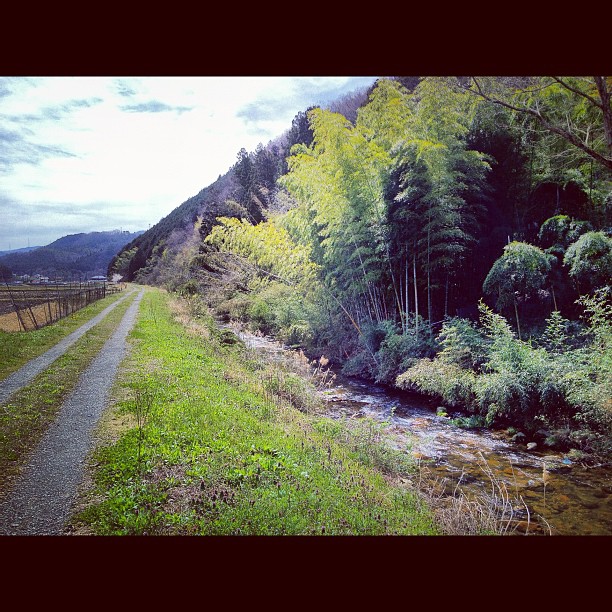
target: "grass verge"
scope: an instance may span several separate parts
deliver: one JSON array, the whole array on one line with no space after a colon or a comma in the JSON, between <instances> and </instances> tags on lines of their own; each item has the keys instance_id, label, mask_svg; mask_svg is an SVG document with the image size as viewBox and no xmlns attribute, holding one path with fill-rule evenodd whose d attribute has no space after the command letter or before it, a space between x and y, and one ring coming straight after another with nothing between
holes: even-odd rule
<instances>
[{"instance_id":1,"label":"grass verge","mask_svg":"<svg viewBox=\"0 0 612 612\"><path fill-rule=\"evenodd\" d=\"M123 296L125 292L108 296L79 310L55 323L36 330L24 332L7 332L0 330L0 380L5 378L31 360L37 357L101 312L105 308Z\"/></svg>"},{"instance_id":2,"label":"grass verge","mask_svg":"<svg viewBox=\"0 0 612 612\"><path fill-rule=\"evenodd\" d=\"M382 452L372 450L382 444L371 430L352 433L341 423L318 415L311 400L305 401L309 390L293 376L273 377L275 366L256 359L225 332L220 332L207 314L189 309L189 301L173 298L161 290L148 289L142 301L137 322L129 337L131 348L113 392L113 409L107 412L98 431L100 443L90 459L91 486L81 493L78 512L72 519L73 532L106 535L330 535L438 534L431 512L406 478L414 467L407 454L387 448Z\"/></svg>"},{"instance_id":3,"label":"grass verge","mask_svg":"<svg viewBox=\"0 0 612 612\"><path fill-rule=\"evenodd\" d=\"M86 333L48 368L33 379L30 384L13 394L8 401L0 405L0 496L6 494L12 481L19 472L28 454L39 440L56 415L63 401L76 385L80 375L94 359L106 341L111 335L137 294L134 293L112 311L98 324Z\"/></svg>"}]
</instances>

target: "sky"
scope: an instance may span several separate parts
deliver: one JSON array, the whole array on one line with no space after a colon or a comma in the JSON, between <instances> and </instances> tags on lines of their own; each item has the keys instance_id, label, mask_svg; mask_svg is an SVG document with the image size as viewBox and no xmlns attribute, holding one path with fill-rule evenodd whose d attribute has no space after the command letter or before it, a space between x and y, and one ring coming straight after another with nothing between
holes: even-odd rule
<instances>
[{"instance_id":1,"label":"sky","mask_svg":"<svg viewBox=\"0 0 612 612\"><path fill-rule=\"evenodd\" d=\"M0 252L31 246L44 246L65 235L94 231L125 230L133 232L147 229L231 169L241 148L251 152L288 131L296 114L315 104L323 106L351 92L370 86L377 77L202 76L196 77L33 77L0 77Z\"/></svg>"}]
</instances>

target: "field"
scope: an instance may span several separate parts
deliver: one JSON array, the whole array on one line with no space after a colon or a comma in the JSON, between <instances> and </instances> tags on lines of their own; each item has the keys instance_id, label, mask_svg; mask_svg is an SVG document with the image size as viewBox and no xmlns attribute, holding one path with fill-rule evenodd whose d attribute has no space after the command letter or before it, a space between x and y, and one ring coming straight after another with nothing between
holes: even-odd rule
<instances>
[{"instance_id":1,"label":"field","mask_svg":"<svg viewBox=\"0 0 612 612\"><path fill-rule=\"evenodd\" d=\"M104 283L87 282L87 283L29 285L8 285L0 286L0 330L10 332L27 331L39 328L54 322L107 295L119 291L120 287Z\"/></svg>"}]
</instances>

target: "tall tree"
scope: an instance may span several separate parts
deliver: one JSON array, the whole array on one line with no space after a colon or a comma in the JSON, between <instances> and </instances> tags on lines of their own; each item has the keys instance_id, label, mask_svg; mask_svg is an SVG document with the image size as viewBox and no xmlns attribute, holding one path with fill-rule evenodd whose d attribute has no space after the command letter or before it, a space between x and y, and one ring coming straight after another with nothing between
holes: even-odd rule
<instances>
[{"instance_id":1,"label":"tall tree","mask_svg":"<svg viewBox=\"0 0 612 612\"><path fill-rule=\"evenodd\" d=\"M448 314L448 293L450 278L459 268L477 229L478 196L468 199L468 194L477 195L481 190L485 174L490 168L487 156L467 147L467 135L475 107L469 96L462 92L457 92L446 79L425 78L421 81L411 97L414 107L414 120L411 124L406 142L416 146L417 157L422 160L427 170L431 187L423 202L421 234L418 242L421 266L426 279L427 310L429 322L433 320L434 303L433 294L436 289L444 288L444 306L437 312Z\"/></svg>"},{"instance_id":2,"label":"tall tree","mask_svg":"<svg viewBox=\"0 0 612 612\"><path fill-rule=\"evenodd\" d=\"M0 263L0 281L2 281L6 282L12 279L12 271L6 266Z\"/></svg>"},{"instance_id":3,"label":"tall tree","mask_svg":"<svg viewBox=\"0 0 612 612\"><path fill-rule=\"evenodd\" d=\"M384 192L387 175L392 164L392 151L404 137L410 111L405 99L405 92L399 83L383 80L374 89L367 105L359 109L354 126L341 114L315 109L309 113L314 139L311 147L294 147L294 154L289 160L289 173L282 180L283 184L301 204L302 213L293 213L292 218L303 226L307 221L316 227L320 248L313 251L320 254L327 273L327 281L335 284L346 294L358 316L379 320L391 316L391 311L403 316L398 283L390 260L386 225ZM386 278L391 286L391 296L387 296Z\"/></svg>"},{"instance_id":4,"label":"tall tree","mask_svg":"<svg viewBox=\"0 0 612 612\"><path fill-rule=\"evenodd\" d=\"M237 155L237 161L233 167L234 173L237 178L241 188L240 193L236 195L236 199L244 206L247 211L251 221L255 223L259 222L263 220L263 210L264 206L260 197L258 183L257 168L254 160L255 155L249 154L243 147Z\"/></svg>"}]
</instances>

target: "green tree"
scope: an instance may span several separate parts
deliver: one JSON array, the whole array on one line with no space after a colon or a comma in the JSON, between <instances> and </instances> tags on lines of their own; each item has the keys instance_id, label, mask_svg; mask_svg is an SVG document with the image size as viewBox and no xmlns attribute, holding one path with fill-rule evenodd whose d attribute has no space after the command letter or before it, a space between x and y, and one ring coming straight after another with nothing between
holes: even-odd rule
<instances>
[{"instance_id":1,"label":"green tree","mask_svg":"<svg viewBox=\"0 0 612 612\"><path fill-rule=\"evenodd\" d=\"M234 173L241 187L240 192L236 197L245 208L252 222L257 223L263 220L263 212L264 205L262 201L258 183L257 168L254 160L256 155L250 154L242 147L237 156L237 162L233 167Z\"/></svg>"},{"instance_id":2,"label":"green tree","mask_svg":"<svg viewBox=\"0 0 612 612\"><path fill-rule=\"evenodd\" d=\"M432 188L430 178L424 161L418 157L416 143L409 148L406 148L390 173L385 195L387 201L386 216L389 234L390 252L401 281L403 276L403 302L406 321L410 310L410 293L409 286L412 281L413 297L413 306L412 310L415 314L415 332L418 338L419 330L419 307L417 275L417 258L420 263L419 242L422 231L424 211L427 205L425 200Z\"/></svg>"},{"instance_id":3,"label":"green tree","mask_svg":"<svg viewBox=\"0 0 612 612\"><path fill-rule=\"evenodd\" d=\"M249 261L264 277L273 278L290 285L300 286L304 291L314 283L317 275L317 266L311 261L309 248L294 242L288 232L271 220L254 225L245 220L220 217L217 224L206 238L205 242L241 256Z\"/></svg>"},{"instance_id":4,"label":"green tree","mask_svg":"<svg viewBox=\"0 0 612 612\"><path fill-rule=\"evenodd\" d=\"M416 245L420 267L425 278L428 320L433 320L434 291L444 287L444 307L438 309L440 315L448 313L448 295L450 278L461 268L470 245L474 241L478 227L477 218L480 211L479 197L482 193L485 175L490 170L489 159L477 151L468 149L467 137L475 106L469 95L454 90L446 79L426 78L421 81L409 99L413 109L411 120L407 122L405 136L399 157L405 161L406 168L414 165L412 158L421 164L419 171L425 170L429 187L419 202L419 210L415 212L420 221ZM403 171L403 181L409 185L409 172ZM396 199L405 199L405 194L401 190Z\"/></svg>"},{"instance_id":5,"label":"green tree","mask_svg":"<svg viewBox=\"0 0 612 612\"><path fill-rule=\"evenodd\" d=\"M568 215L560 214L547 219L541 226L538 235L541 247L545 249L549 252L563 255L569 245L577 240L583 234L594 229L588 221L571 219Z\"/></svg>"},{"instance_id":6,"label":"green tree","mask_svg":"<svg viewBox=\"0 0 612 612\"><path fill-rule=\"evenodd\" d=\"M610 77L543 77L475 77L457 80L457 84L462 90L470 92L485 105L505 110L512 114L514 132L520 137L521 147L528 157L529 189L523 201L517 199L517 205L539 224L544 218L537 219L538 213L551 206L544 217L560 214L589 219L598 229L610 223L612 211L612 109L611 105L612 81ZM533 237L523 234L516 238L531 241Z\"/></svg>"},{"instance_id":7,"label":"green tree","mask_svg":"<svg viewBox=\"0 0 612 612\"><path fill-rule=\"evenodd\" d=\"M0 263L0 280L5 282L11 280L12 278L12 271L6 266Z\"/></svg>"},{"instance_id":8,"label":"green tree","mask_svg":"<svg viewBox=\"0 0 612 612\"><path fill-rule=\"evenodd\" d=\"M518 301L527 299L534 296L537 292L545 287L551 268L552 255L547 254L537 247L523 242L514 241L507 245L502 256L495 261L484 282L483 287L484 293L495 298L497 308L502 310L509 306L513 306L516 319L518 336L521 340L521 332L518 308Z\"/></svg>"},{"instance_id":9,"label":"green tree","mask_svg":"<svg viewBox=\"0 0 612 612\"><path fill-rule=\"evenodd\" d=\"M353 127L341 114L315 109L309 114L314 136L312 147L296 146L289 161L289 173L280 179L282 184L298 202L298 209L288 214L287 226L298 240L312 242L314 259L323 266L323 281L342 299L355 318L371 318L375 312L383 313L387 306L377 287L388 261L382 219L384 206L383 187L385 174L389 160L384 150L372 140L367 140L357 127ZM309 225L312 231L303 231Z\"/></svg>"},{"instance_id":10,"label":"green tree","mask_svg":"<svg viewBox=\"0 0 612 612\"><path fill-rule=\"evenodd\" d=\"M484 78L474 77L460 82L460 86L483 99L511 110L532 120L533 125L563 141L571 152L588 157L608 170L612 170L612 77L561 77L547 76L543 77Z\"/></svg>"},{"instance_id":11,"label":"green tree","mask_svg":"<svg viewBox=\"0 0 612 612\"><path fill-rule=\"evenodd\" d=\"M610 283L612 278L612 239L603 232L590 231L584 234L568 247L564 257L564 264L569 267L569 274L579 286L591 291Z\"/></svg>"},{"instance_id":12,"label":"green tree","mask_svg":"<svg viewBox=\"0 0 612 612\"><path fill-rule=\"evenodd\" d=\"M120 274L125 279L130 279L131 265L138 251L138 247L133 247L133 248L123 251L116 257L111 267L111 273Z\"/></svg>"}]
</instances>

